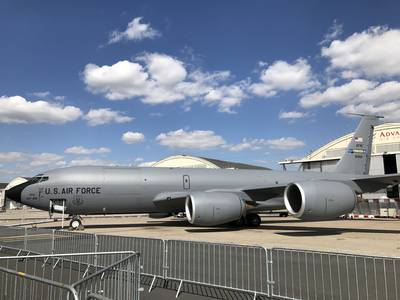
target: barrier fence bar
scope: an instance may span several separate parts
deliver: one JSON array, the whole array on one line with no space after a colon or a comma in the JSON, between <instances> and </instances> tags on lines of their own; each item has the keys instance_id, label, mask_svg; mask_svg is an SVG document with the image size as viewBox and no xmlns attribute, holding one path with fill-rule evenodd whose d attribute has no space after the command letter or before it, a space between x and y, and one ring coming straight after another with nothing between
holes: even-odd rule
<instances>
[{"instance_id":1,"label":"barrier fence bar","mask_svg":"<svg viewBox=\"0 0 400 300\"><path fill-rule=\"evenodd\" d=\"M79 299L97 298L95 296L100 296L104 299L103 297L110 299L139 299L140 283L140 263L140 257L135 253L128 257L120 260L105 268L100 270L93 274L71 285L77 292Z\"/></svg>"},{"instance_id":2,"label":"barrier fence bar","mask_svg":"<svg viewBox=\"0 0 400 300\"><path fill-rule=\"evenodd\" d=\"M96 255L92 253L82 253L47 255L40 255L29 252L7 247L0 247L0 299L87 299L91 298L112 299L139 299L140 283L140 254L131 251L115 252L99 252L95 254L100 257L112 257L115 262L108 266L94 266L89 263L83 263L82 260L91 261L90 257ZM13 256L3 256L11 253Z\"/></svg>"},{"instance_id":3,"label":"barrier fence bar","mask_svg":"<svg viewBox=\"0 0 400 300\"><path fill-rule=\"evenodd\" d=\"M293 299L340 299L344 300L349 299L383 299L387 300L394 299L400 299L399 289L400 283L400 258L382 257L314 251L278 248L272 248L273 262L273 275L276 279L272 295L276 297L281 297Z\"/></svg>"},{"instance_id":4,"label":"barrier fence bar","mask_svg":"<svg viewBox=\"0 0 400 300\"><path fill-rule=\"evenodd\" d=\"M132 237L116 236L106 235L97 235L98 247L98 251L132 251L133 250L141 253L141 260L143 265L142 274L148 275L152 276L163 277L163 262L164 244L163 240L159 239L146 238Z\"/></svg>"},{"instance_id":5,"label":"barrier fence bar","mask_svg":"<svg viewBox=\"0 0 400 300\"><path fill-rule=\"evenodd\" d=\"M208 285L248 292L259 294L268 295L267 260L267 252L265 248L256 246L244 246L227 244L174 240L167 240L166 243L168 251L167 260L167 278L181 281L181 287L183 282L188 282ZM178 295L180 291L178 288Z\"/></svg>"}]
</instances>

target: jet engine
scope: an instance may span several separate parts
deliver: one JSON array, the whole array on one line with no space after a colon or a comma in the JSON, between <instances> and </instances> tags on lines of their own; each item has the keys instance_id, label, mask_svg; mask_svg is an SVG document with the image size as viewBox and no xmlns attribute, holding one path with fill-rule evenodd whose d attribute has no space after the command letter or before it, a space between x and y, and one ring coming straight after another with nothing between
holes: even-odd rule
<instances>
[{"instance_id":1,"label":"jet engine","mask_svg":"<svg viewBox=\"0 0 400 300\"><path fill-rule=\"evenodd\" d=\"M284 202L287 210L296 217L305 220L326 220L333 219L339 216L350 212L354 209L356 202L356 195L352 188L343 183L334 181L306 181L308 182L291 183L285 188L284 195Z\"/></svg>"},{"instance_id":2,"label":"jet engine","mask_svg":"<svg viewBox=\"0 0 400 300\"><path fill-rule=\"evenodd\" d=\"M185 210L188 221L192 224L203 226L211 226L223 224L238 220L245 214L245 203L239 196L234 193L224 192L192 192L186 199L185 206Z\"/></svg>"}]
</instances>

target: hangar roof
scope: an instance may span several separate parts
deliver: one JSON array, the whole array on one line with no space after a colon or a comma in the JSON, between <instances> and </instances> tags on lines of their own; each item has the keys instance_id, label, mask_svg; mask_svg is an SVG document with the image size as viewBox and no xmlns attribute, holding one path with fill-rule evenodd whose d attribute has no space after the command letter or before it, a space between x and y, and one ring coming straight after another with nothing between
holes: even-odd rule
<instances>
[{"instance_id":1,"label":"hangar roof","mask_svg":"<svg viewBox=\"0 0 400 300\"><path fill-rule=\"evenodd\" d=\"M374 129L372 147L372 155L375 156L385 154L391 154L400 153L400 123L386 123L376 126ZM319 148L303 158L298 160L283 161L279 162L280 164L297 163L316 161L337 160L342 156L350 141L354 133L350 133L334 140Z\"/></svg>"},{"instance_id":2,"label":"hangar roof","mask_svg":"<svg viewBox=\"0 0 400 300\"><path fill-rule=\"evenodd\" d=\"M154 167L177 167L200 168L212 168L235 169L251 169L268 170L268 168L247 164L228 161L209 158L186 155L177 155L175 156L170 156L163 159L157 162L152 165Z\"/></svg>"}]
</instances>

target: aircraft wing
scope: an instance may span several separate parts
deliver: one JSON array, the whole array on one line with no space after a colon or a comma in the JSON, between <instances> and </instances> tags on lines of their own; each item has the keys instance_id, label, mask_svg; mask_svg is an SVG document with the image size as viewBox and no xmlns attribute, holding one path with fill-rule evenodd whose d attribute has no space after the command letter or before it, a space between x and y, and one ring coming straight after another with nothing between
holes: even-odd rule
<instances>
[{"instance_id":1,"label":"aircraft wing","mask_svg":"<svg viewBox=\"0 0 400 300\"><path fill-rule=\"evenodd\" d=\"M221 192L241 194L246 201L265 201L274 198L278 197L282 197L286 185L261 186L249 187L235 189L215 189L204 191L209 193L216 192ZM190 192L164 192L157 195L153 200L154 205L158 208L167 211L181 212L185 205L185 201Z\"/></svg>"},{"instance_id":2,"label":"aircraft wing","mask_svg":"<svg viewBox=\"0 0 400 300\"><path fill-rule=\"evenodd\" d=\"M254 201L266 201L266 200L278 197L282 197L285 189L286 185L272 185L274 186L269 186L253 187L245 188L240 191L242 191L247 195Z\"/></svg>"},{"instance_id":3,"label":"aircraft wing","mask_svg":"<svg viewBox=\"0 0 400 300\"><path fill-rule=\"evenodd\" d=\"M223 192L240 194L245 201L254 201L261 202L280 197L283 197L284 189L288 185L285 184L279 185L252 186L235 189L215 189L204 191L205 192ZM400 174L391 174L389 175L366 175L349 179L347 180L354 182L364 192L374 192L385 188L390 185L400 184ZM158 194L153 200L153 203L160 209L167 211L180 212L184 207L187 196L190 195L190 191L184 192L166 192Z\"/></svg>"},{"instance_id":4,"label":"aircraft wing","mask_svg":"<svg viewBox=\"0 0 400 300\"><path fill-rule=\"evenodd\" d=\"M400 183L400 174L389 174L387 175L373 175L367 176L360 178L356 178L351 181L353 181L361 188L363 192L374 192L385 188L390 185L395 185Z\"/></svg>"}]
</instances>

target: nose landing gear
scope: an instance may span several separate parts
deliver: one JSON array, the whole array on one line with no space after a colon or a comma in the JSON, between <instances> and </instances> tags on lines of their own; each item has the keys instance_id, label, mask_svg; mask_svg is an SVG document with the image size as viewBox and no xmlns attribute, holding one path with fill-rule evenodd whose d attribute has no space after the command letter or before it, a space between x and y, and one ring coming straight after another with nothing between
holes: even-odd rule
<instances>
[{"instance_id":1,"label":"nose landing gear","mask_svg":"<svg viewBox=\"0 0 400 300\"><path fill-rule=\"evenodd\" d=\"M83 224L82 223L82 218L80 216L76 215L75 215L73 216L72 216L70 221L70 225L69 229L72 230L83 230L84 228Z\"/></svg>"}]
</instances>

